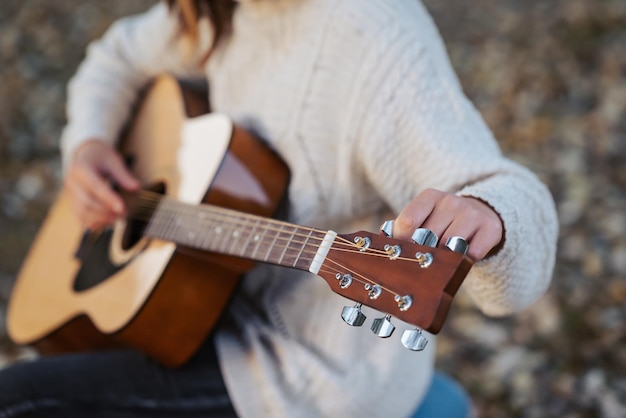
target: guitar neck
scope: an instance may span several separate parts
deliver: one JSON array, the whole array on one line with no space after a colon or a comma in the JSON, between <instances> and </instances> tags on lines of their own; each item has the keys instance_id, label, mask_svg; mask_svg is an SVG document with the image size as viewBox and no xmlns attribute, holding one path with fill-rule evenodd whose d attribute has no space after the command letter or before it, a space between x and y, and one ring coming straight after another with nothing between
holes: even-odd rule
<instances>
[{"instance_id":1,"label":"guitar neck","mask_svg":"<svg viewBox=\"0 0 626 418\"><path fill-rule=\"evenodd\" d=\"M219 207L211 205L192 205L165 198L161 198L155 208L150 208L151 214L144 235L150 237L172 242L182 246L284 266L302 270L312 271L311 266L327 238L327 232Z\"/></svg>"}]
</instances>

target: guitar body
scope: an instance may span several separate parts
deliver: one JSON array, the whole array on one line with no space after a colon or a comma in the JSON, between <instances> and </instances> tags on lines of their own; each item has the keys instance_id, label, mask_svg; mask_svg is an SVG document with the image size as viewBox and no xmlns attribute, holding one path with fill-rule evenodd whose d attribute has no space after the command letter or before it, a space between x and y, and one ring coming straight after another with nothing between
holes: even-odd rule
<instances>
[{"instance_id":1,"label":"guitar body","mask_svg":"<svg viewBox=\"0 0 626 418\"><path fill-rule=\"evenodd\" d=\"M62 191L49 212L29 252L15 284L8 311L8 333L17 344L34 344L43 354L122 347L134 347L167 366L175 367L184 364L211 332L237 285L239 277L254 264L235 256L227 256L187 249L165 241L143 238L131 232L133 225L122 222L112 230L87 235L70 207L68 196ZM266 217L274 217L284 196L288 181L288 169L274 153L248 133L232 124L226 116L209 114L194 117L199 107L187 98L177 81L163 76L150 89L119 148L135 175L146 185L161 185L169 197L191 204L206 203Z\"/></svg>"}]
</instances>

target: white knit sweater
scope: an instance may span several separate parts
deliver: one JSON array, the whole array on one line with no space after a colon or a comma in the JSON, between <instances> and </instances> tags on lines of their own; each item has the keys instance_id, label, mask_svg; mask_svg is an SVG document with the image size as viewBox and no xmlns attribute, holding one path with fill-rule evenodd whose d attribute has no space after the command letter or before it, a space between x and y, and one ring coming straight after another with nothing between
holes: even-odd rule
<instances>
[{"instance_id":1,"label":"white knit sweater","mask_svg":"<svg viewBox=\"0 0 626 418\"><path fill-rule=\"evenodd\" d=\"M234 32L202 69L194 66L212 38L210 27L204 26L197 51L177 35L176 21L162 3L143 15L118 21L101 41L95 42L69 88L68 123L61 141L66 162L79 142L95 137L114 142L139 89L158 73L167 72L182 76L207 76L213 109L230 115L236 122L266 137L291 168L290 220L296 223L347 232L367 227L375 232L386 209L396 213L424 188L431 187L485 200L500 214L506 229L505 246L498 254L475 265L463 286L486 314L504 315L527 307L544 292L550 281L554 260L557 223L553 202L546 188L526 169L503 157L479 114L465 97L449 63L442 41L425 8L416 0L242 0L234 16ZM347 327L340 318L341 308L349 302L329 291L326 284L313 276L262 265L248 275L230 311L238 327L219 331L216 341L223 371L235 407L242 417L404 417L416 408L425 393L433 369L434 337L423 353L413 353L401 346L397 334L386 340L377 339L367 329ZM380 316L366 310L369 318Z\"/></svg>"}]
</instances>

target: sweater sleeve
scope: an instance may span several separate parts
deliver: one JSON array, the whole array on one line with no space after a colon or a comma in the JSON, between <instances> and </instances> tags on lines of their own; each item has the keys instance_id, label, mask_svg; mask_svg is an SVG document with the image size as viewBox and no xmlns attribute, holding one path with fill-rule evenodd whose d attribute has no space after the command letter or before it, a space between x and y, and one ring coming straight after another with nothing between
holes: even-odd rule
<instances>
[{"instance_id":1,"label":"sweater sleeve","mask_svg":"<svg viewBox=\"0 0 626 418\"><path fill-rule=\"evenodd\" d=\"M434 29L418 31L395 27L386 44L373 45L370 57L363 67L367 70L365 87L358 102L368 104L360 124L362 131L358 165L372 186L379 192L396 214L424 188L434 188L466 196L473 196L486 202L500 215L505 227L505 246L495 255L477 263L472 269L464 285L483 312L490 315L504 315L526 308L544 293L550 282L554 265L558 224L553 199L546 187L529 170L503 156L494 138L479 114L464 94L448 60L443 43Z\"/></svg>"},{"instance_id":2,"label":"sweater sleeve","mask_svg":"<svg viewBox=\"0 0 626 418\"><path fill-rule=\"evenodd\" d=\"M145 13L120 19L112 25L102 38L90 44L86 56L68 85L67 122L61 137L61 148L64 165L68 162L77 146L87 139L96 138L112 143L116 141L120 131L127 119L138 93L151 79L160 74L167 73L182 77L201 76L200 62L210 43L212 35L206 23L200 28L198 41L193 41L180 33L177 19L164 2L160 2Z\"/></svg>"}]
</instances>

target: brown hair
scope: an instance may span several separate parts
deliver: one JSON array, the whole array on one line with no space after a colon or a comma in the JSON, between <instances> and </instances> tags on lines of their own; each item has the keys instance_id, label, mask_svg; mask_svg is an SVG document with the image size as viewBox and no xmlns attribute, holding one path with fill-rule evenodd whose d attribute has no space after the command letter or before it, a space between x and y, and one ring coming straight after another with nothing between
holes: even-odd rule
<instances>
[{"instance_id":1,"label":"brown hair","mask_svg":"<svg viewBox=\"0 0 626 418\"><path fill-rule=\"evenodd\" d=\"M215 33L212 45L207 53L207 57L221 40L231 32L232 28L232 16L237 3L232 0L167 0L167 3L172 11L178 14L183 33L187 34L193 37L197 36L197 23L199 19L205 17L209 19L214 29Z\"/></svg>"}]
</instances>

